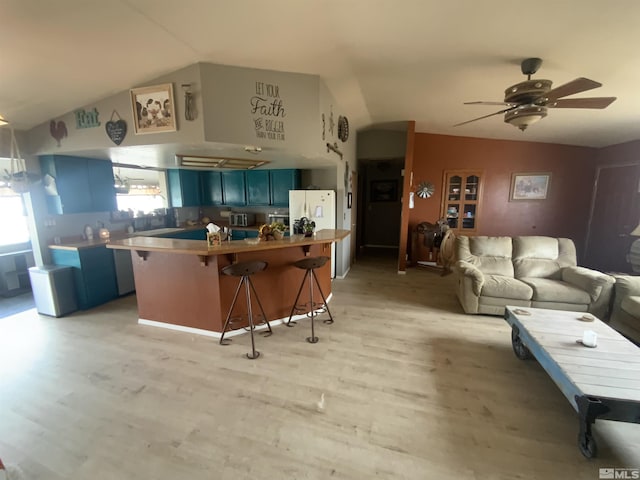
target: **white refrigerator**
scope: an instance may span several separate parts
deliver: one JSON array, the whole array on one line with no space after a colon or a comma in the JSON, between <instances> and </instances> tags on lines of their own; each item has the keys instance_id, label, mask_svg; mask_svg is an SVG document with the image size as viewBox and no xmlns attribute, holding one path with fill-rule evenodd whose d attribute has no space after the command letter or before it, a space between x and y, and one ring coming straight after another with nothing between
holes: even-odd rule
<instances>
[{"instance_id":1,"label":"white refrigerator","mask_svg":"<svg viewBox=\"0 0 640 480\"><path fill-rule=\"evenodd\" d=\"M289 190L289 224L291 229L293 229L294 222L305 216L316 224L315 230L330 229L336 229L336 193L332 190ZM335 278L335 243L331 244L331 278Z\"/></svg>"}]
</instances>

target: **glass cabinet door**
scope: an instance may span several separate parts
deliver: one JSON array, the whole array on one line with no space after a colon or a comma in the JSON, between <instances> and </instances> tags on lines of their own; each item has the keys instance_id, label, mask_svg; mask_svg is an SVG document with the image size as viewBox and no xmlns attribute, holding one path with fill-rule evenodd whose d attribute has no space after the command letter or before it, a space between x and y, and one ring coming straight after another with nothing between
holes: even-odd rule
<instances>
[{"instance_id":1,"label":"glass cabinet door","mask_svg":"<svg viewBox=\"0 0 640 480\"><path fill-rule=\"evenodd\" d=\"M461 171L445 172L445 184L443 190L447 195L443 200L441 216L447 219L448 226L458 234L474 233L477 228L481 182L481 172Z\"/></svg>"}]
</instances>

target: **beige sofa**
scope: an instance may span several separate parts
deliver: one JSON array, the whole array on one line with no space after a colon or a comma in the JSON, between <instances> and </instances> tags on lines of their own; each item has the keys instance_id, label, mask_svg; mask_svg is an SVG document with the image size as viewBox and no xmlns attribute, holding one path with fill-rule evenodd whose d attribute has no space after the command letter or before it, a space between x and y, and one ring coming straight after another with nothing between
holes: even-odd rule
<instances>
[{"instance_id":1,"label":"beige sofa","mask_svg":"<svg viewBox=\"0 0 640 480\"><path fill-rule=\"evenodd\" d=\"M607 317L615 279L609 275L577 266L575 245L571 239L536 236L504 237L471 237L461 236L456 239L456 255L457 295L465 313L503 315L506 305L564 310L587 311L602 319Z\"/></svg>"},{"instance_id":2,"label":"beige sofa","mask_svg":"<svg viewBox=\"0 0 640 480\"><path fill-rule=\"evenodd\" d=\"M610 325L617 330L637 343L640 343L640 276L616 275L616 280L614 298L610 321Z\"/></svg>"}]
</instances>

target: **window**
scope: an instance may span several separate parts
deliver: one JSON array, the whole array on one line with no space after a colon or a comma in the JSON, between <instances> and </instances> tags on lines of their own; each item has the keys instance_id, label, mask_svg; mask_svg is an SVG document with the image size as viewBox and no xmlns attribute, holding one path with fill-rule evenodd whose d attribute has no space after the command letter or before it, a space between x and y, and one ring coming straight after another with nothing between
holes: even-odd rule
<instances>
[{"instance_id":1,"label":"window","mask_svg":"<svg viewBox=\"0 0 640 480\"><path fill-rule=\"evenodd\" d=\"M11 191L0 187L0 226L0 246L4 246L25 243L30 241L26 212L24 206L22 196Z\"/></svg>"},{"instance_id":2,"label":"window","mask_svg":"<svg viewBox=\"0 0 640 480\"><path fill-rule=\"evenodd\" d=\"M133 215L140 216L153 214L158 209L162 209L167 207L166 193L166 181L164 172L158 170L152 169L131 168L131 166L125 166L114 163L114 178L116 191L117 207L119 212L133 212Z\"/></svg>"},{"instance_id":3,"label":"window","mask_svg":"<svg viewBox=\"0 0 640 480\"><path fill-rule=\"evenodd\" d=\"M131 193L125 194L117 193L117 207L119 211L131 211L135 214L142 212L145 214L151 214L157 209L165 208L166 206L165 198L159 194L141 193L136 193L132 190Z\"/></svg>"}]
</instances>

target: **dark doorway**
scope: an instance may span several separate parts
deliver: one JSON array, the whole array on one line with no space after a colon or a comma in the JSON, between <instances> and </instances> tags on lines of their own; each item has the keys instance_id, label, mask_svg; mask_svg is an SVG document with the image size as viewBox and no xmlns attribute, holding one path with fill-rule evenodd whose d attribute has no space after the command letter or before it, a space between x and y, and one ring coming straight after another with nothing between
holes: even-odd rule
<instances>
[{"instance_id":1,"label":"dark doorway","mask_svg":"<svg viewBox=\"0 0 640 480\"><path fill-rule=\"evenodd\" d=\"M362 252L366 249L386 249L397 252L400 236L401 207L404 159L392 159L388 160L359 160L359 179L358 199L359 209L358 222L359 224L358 249Z\"/></svg>"},{"instance_id":2,"label":"dark doorway","mask_svg":"<svg viewBox=\"0 0 640 480\"><path fill-rule=\"evenodd\" d=\"M588 234L585 263L589 267L606 272L631 272L631 267L626 258L632 242L637 239L628 234L637 226L640 215L640 195L638 191L640 176L640 165L632 165L602 166L598 169Z\"/></svg>"}]
</instances>

